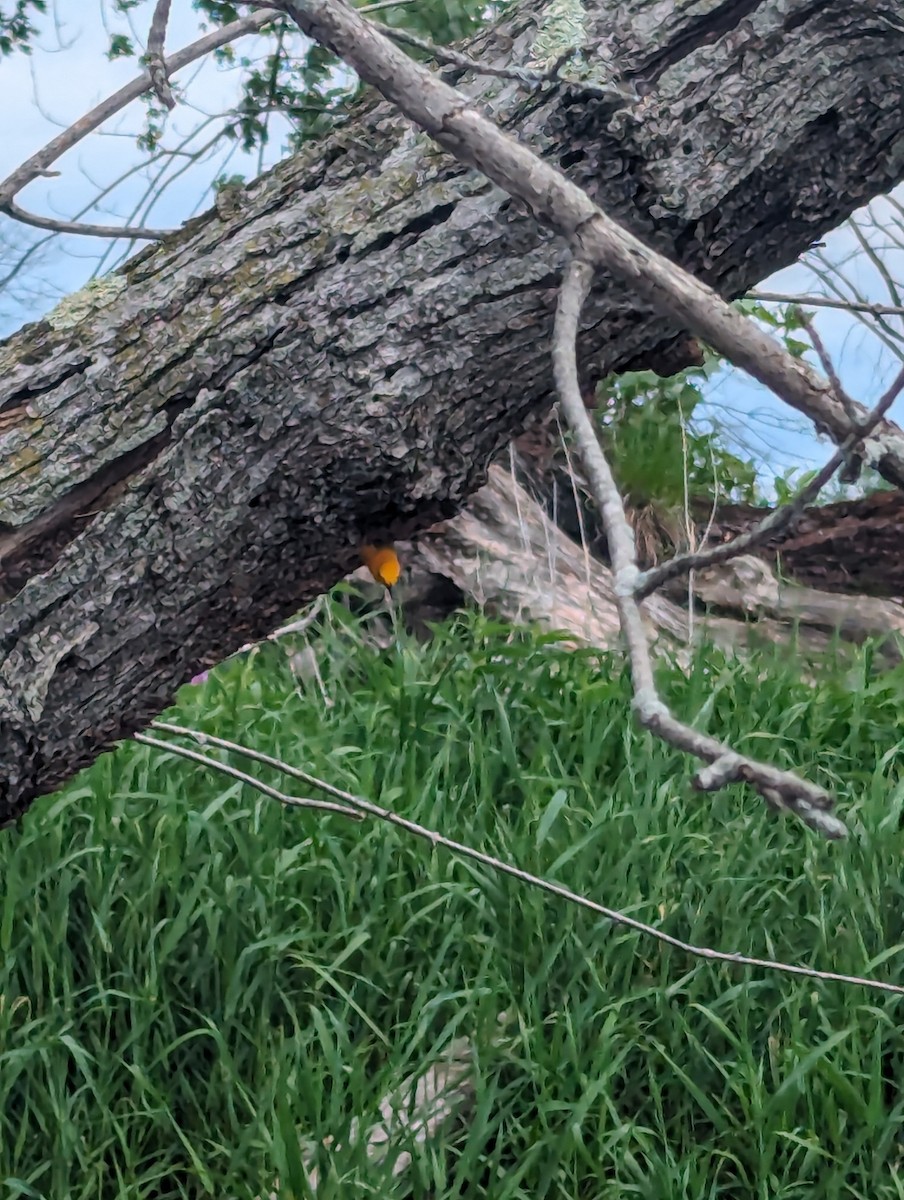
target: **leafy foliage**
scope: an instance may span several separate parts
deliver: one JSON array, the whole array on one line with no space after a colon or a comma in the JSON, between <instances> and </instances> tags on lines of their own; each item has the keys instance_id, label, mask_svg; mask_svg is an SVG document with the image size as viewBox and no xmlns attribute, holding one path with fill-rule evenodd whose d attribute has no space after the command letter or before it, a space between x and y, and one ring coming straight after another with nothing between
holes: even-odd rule
<instances>
[{"instance_id":1,"label":"leafy foliage","mask_svg":"<svg viewBox=\"0 0 904 1200\"><path fill-rule=\"evenodd\" d=\"M223 133L249 151L270 143L272 114L279 113L291 123L285 149L296 149L307 141L324 135L360 93L357 78L330 52L316 44L307 44L299 55L297 29L289 18L279 18L260 32L269 38L272 48L261 59L238 53L231 43L219 49L213 57L222 65L239 66L243 72L239 101L223 125ZM386 24L407 29L435 42L444 43L465 37L480 27L490 10L478 0L419 0L374 14ZM149 95L146 99L146 126L139 139L140 148L152 153L161 143L168 115ZM234 22L242 15L237 5L210 0L194 0L193 6L211 25L220 26ZM110 59L138 56L132 38L117 31L112 34L107 55ZM134 0L115 0L114 10L124 12L134 6ZM32 0L43 8L43 0Z\"/></svg>"},{"instance_id":2,"label":"leafy foliage","mask_svg":"<svg viewBox=\"0 0 904 1200\"><path fill-rule=\"evenodd\" d=\"M0 1177L9 1195L84 1200L267 1195L277 1173L288 1191L303 1147L320 1147L324 1197L431 1195L435 1200L621 1200L625 1197L869 1196L873 1200L899 1198L904 1045L898 998L690 959L383 827L283 808L245 786L163 752L126 744L0 837ZM904 884L901 877L904 752L896 736L904 670L872 678L868 651L807 687L785 656L742 664L710 651L688 671L662 666L662 685L673 705L699 725L836 788L856 835L844 844L821 843L739 791L701 798L689 789L690 764L625 724L629 687L618 657L565 651L553 642L476 620L446 627L426 650L403 642L390 653L367 649L347 611L333 604L317 654L322 681L293 677L276 646L215 671L203 688L183 690L173 718L267 751L693 941L904 982ZM373 1120L381 1097L406 1074L424 1070L457 1035L476 1043L476 1100L467 1122L415 1156L413 1171L397 1180L341 1147L353 1117Z\"/></svg>"},{"instance_id":3,"label":"leafy foliage","mask_svg":"<svg viewBox=\"0 0 904 1200\"><path fill-rule=\"evenodd\" d=\"M679 509L684 503L686 486L688 496L752 501L756 493L756 470L752 461L742 459L729 450L717 431L696 426L694 412L705 399L701 385L722 363L713 357L703 368L694 367L667 379L651 371L627 372L610 380L601 390L607 401L600 409L601 436L609 452L622 494L633 508L651 505Z\"/></svg>"},{"instance_id":4,"label":"leafy foliage","mask_svg":"<svg viewBox=\"0 0 904 1200\"><path fill-rule=\"evenodd\" d=\"M321 136L328 130L357 92L357 83L328 50L315 43L310 46L300 61L293 61L278 41L276 50L259 67L244 57L239 62L247 71L241 97L232 120L226 127L227 136L238 139L246 152L269 142L269 114L279 112L293 123L293 130L288 139L289 147L297 148L307 140Z\"/></svg>"},{"instance_id":5,"label":"leafy foliage","mask_svg":"<svg viewBox=\"0 0 904 1200\"><path fill-rule=\"evenodd\" d=\"M29 54L31 48L30 43L36 32L28 10L42 14L46 13L46 0L15 0L14 10L8 14L0 9L0 56L7 56L17 49Z\"/></svg>"},{"instance_id":6,"label":"leafy foliage","mask_svg":"<svg viewBox=\"0 0 904 1200\"><path fill-rule=\"evenodd\" d=\"M243 57L238 61L247 72L234 121L228 128L228 135L238 139L246 151L267 143L269 139L267 114L277 110L291 121L293 128L288 140L288 148L296 149L309 139L322 136L360 92L357 80L331 52L316 44L310 45L300 59L286 52L284 43L294 27L293 22L277 22L274 27L275 49L260 64ZM476 0L419 0L374 14L390 26L404 28L440 44L459 39L476 30L483 21L487 7ZM236 18L224 15L232 5L210 4L198 0L198 7L223 23Z\"/></svg>"},{"instance_id":7,"label":"leafy foliage","mask_svg":"<svg viewBox=\"0 0 904 1200\"><path fill-rule=\"evenodd\" d=\"M375 18L393 27L405 28L427 39L443 44L463 39L471 35L484 25L493 8L502 9L504 4L489 5L479 0L419 0L413 4L405 4L374 14ZM361 0L355 7L366 7L367 0Z\"/></svg>"},{"instance_id":8,"label":"leafy foliage","mask_svg":"<svg viewBox=\"0 0 904 1200\"><path fill-rule=\"evenodd\" d=\"M802 314L798 306L791 304L785 304L771 308L756 299L742 299L734 301L734 307L739 311L757 320L778 335L782 343L789 353L796 357L802 357L810 348L810 343L794 336L798 332L804 330L805 326L801 318Z\"/></svg>"},{"instance_id":9,"label":"leafy foliage","mask_svg":"<svg viewBox=\"0 0 904 1200\"><path fill-rule=\"evenodd\" d=\"M110 44L107 53L107 57L110 61L120 58L129 57L133 57L136 52L132 39L126 35L118 33L113 33L110 38Z\"/></svg>"},{"instance_id":10,"label":"leafy foliage","mask_svg":"<svg viewBox=\"0 0 904 1200\"><path fill-rule=\"evenodd\" d=\"M820 496L820 503L825 504L844 501L874 494L878 492L894 490L894 485L889 484L873 468L864 468L855 486L834 478L823 490ZM780 505L792 501L808 484L816 474L816 470L793 469L774 477L773 483L775 495L773 503Z\"/></svg>"},{"instance_id":11,"label":"leafy foliage","mask_svg":"<svg viewBox=\"0 0 904 1200\"><path fill-rule=\"evenodd\" d=\"M703 366L695 366L667 379L650 372L628 372L607 381L599 388L601 437L612 454L613 469L626 500L635 508L652 507L671 511L682 508L686 497L711 501L757 503L770 506L789 502L815 476L815 470L792 470L773 478L771 490L762 488L754 458L735 453L724 430L708 416L702 423L698 414L706 401L706 383L727 366L725 359L705 349ZM805 328L800 309L792 304L768 307L756 299L738 299L733 305L741 312L765 326L794 357L802 357L811 345L797 335ZM877 472L866 469L855 487L834 481L821 492L821 503L830 503L888 488Z\"/></svg>"}]
</instances>

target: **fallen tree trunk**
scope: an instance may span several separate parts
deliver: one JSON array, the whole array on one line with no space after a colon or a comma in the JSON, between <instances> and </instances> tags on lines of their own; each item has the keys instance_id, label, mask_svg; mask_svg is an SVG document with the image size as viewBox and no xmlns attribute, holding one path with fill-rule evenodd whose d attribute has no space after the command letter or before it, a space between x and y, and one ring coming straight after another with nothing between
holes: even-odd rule
<instances>
[{"instance_id":1,"label":"fallen tree trunk","mask_svg":"<svg viewBox=\"0 0 904 1200\"><path fill-rule=\"evenodd\" d=\"M414 559L436 574L452 580L460 592L493 614L514 622L530 621L546 630L567 633L575 643L605 648L618 645L619 625L610 570L560 530L510 474L494 464L485 485L473 497L463 513L417 539ZM655 594L643 606L651 632L662 633L671 643L687 641L688 615L676 603Z\"/></svg>"},{"instance_id":2,"label":"fallen tree trunk","mask_svg":"<svg viewBox=\"0 0 904 1200\"><path fill-rule=\"evenodd\" d=\"M541 507L510 474L494 464L487 480L461 515L418 538L409 560L415 564L415 587L403 587L409 623L417 623L422 596L430 597L429 582L417 568L452 581L460 593L495 615L516 622L532 622L547 632L560 632L575 644L611 649L619 644L619 625L610 569L555 525ZM779 580L764 560L746 555L694 575L691 608L685 608L662 595L653 595L642 606L651 632L667 650L705 641L739 653L763 646L795 645L803 667L818 666L834 638L858 645L870 637L882 643L877 664L886 668L902 660L896 636L904 638L904 610L897 603L860 596L843 596ZM452 600L445 612L432 612L433 619L448 615L459 605Z\"/></svg>"},{"instance_id":3,"label":"fallen tree trunk","mask_svg":"<svg viewBox=\"0 0 904 1200\"><path fill-rule=\"evenodd\" d=\"M409 534L455 512L484 480L488 463L528 417L551 402L548 333L564 247L499 190L439 152L382 103L368 102L339 131L250 186L238 204L207 214L0 346L0 821L15 815L161 709L199 665L265 633L349 570L362 537ZM680 12L649 0L597 0L584 8L612 34L611 55L643 98L628 111L569 86L531 96L498 79L472 88L488 112L563 168L604 208L653 245L727 294L737 294L794 258L815 238L904 176L904 80L897 66L904 43L894 0L717 4ZM683 337L612 279L595 290L580 351L596 377L649 359ZM474 52L492 63L526 61L543 4L526 0L505 24L476 40Z\"/></svg>"},{"instance_id":4,"label":"fallen tree trunk","mask_svg":"<svg viewBox=\"0 0 904 1200\"><path fill-rule=\"evenodd\" d=\"M780 565L782 572L796 581L825 591L883 597L904 597L904 494L896 490L878 492L860 499L829 504L805 510L783 537L767 539L758 553L768 561ZM710 542L727 541L755 526L764 516L763 510L750 505L728 505L720 507L713 521L708 514L699 513L698 530L707 528Z\"/></svg>"}]
</instances>

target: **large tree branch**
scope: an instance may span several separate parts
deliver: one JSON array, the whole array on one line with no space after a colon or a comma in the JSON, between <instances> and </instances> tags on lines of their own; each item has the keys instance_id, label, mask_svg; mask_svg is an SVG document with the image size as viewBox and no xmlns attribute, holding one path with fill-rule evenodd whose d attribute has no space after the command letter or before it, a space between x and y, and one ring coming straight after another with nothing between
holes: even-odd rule
<instances>
[{"instance_id":1,"label":"large tree branch","mask_svg":"<svg viewBox=\"0 0 904 1200\"><path fill-rule=\"evenodd\" d=\"M412 532L456 511L485 478L487 465L525 420L551 402L548 336L564 245L501 188L450 160L382 104L366 101L345 127L250 186L230 213L208 213L0 347L0 556L6 600L0 611L0 817L17 812L158 711L195 671L267 632L352 567L361 537ZM477 80L471 87L491 117L536 148L624 224L729 295L741 293L904 174L904 83L896 66L904 37L876 27L877 5L841 0L801 12L792 0L765 5L733 25L676 9L650 25L651 0L598 0L585 6L592 18L612 28L626 77L645 83L643 102L628 111L568 87L530 97L514 82ZM632 275L656 260L582 200L568 230L629 259L631 280L609 276L588 301L580 357L597 377L666 347L709 294L682 281L680 320L658 318ZM539 3L526 0L506 25L477 39L470 52L497 64L529 61ZM565 196L556 171L530 160L530 193L543 213ZM796 366L792 379L799 399L820 395L819 379ZM458 98L453 125L458 142L475 123ZM718 310L732 335L742 319ZM824 392L827 421L841 408ZM885 465L897 461L889 427ZM675 298L657 282L654 301Z\"/></svg>"},{"instance_id":2,"label":"large tree branch","mask_svg":"<svg viewBox=\"0 0 904 1200\"><path fill-rule=\"evenodd\" d=\"M539 221L550 225L580 251L582 260L615 273L661 312L708 341L711 346L830 433L837 442L849 436L852 418L866 424L870 415L862 405L847 406L833 385L719 297L714 291L645 244L596 205L588 193L482 115L461 94L409 58L343 0L280 0L279 7L293 18L304 32L334 51L460 161L484 173L510 195L523 202ZM893 483L904 486L904 436L896 426L886 423L873 432L875 467Z\"/></svg>"}]
</instances>

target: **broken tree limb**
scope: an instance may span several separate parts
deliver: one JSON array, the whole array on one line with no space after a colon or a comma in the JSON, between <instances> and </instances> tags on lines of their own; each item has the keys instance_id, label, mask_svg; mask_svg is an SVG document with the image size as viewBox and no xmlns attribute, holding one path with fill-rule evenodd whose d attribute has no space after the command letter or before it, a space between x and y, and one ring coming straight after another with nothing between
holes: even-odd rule
<instances>
[{"instance_id":1,"label":"broken tree limb","mask_svg":"<svg viewBox=\"0 0 904 1200\"><path fill-rule=\"evenodd\" d=\"M462 595L495 616L509 621L535 624L545 632L557 632L575 645L612 649L621 643L611 570L552 522L541 505L500 465L491 466L488 480L458 516L419 536L406 555L400 598L409 622L417 625L425 607L430 620L441 620L460 608ZM902 659L894 635L904 636L904 607L893 601L833 593L779 579L765 560L744 556L695 574L693 597L700 610L691 624L687 608L657 592L640 607L649 633L666 653L705 641L737 654L779 645L792 649L806 674L825 660L835 637L856 645L871 637L882 644L877 665L888 668ZM448 579L456 588L442 596L434 581Z\"/></svg>"},{"instance_id":2,"label":"broken tree limb","mask_svg":"<svg viewBox=\"0 0 904 1200\"><path fill-rule=\"evenodd\" d=\"M530 622L547 631L564 633L577 644L608 648L619 644L619 624L610 570L562 532L512 476L497 465L491 466L488 480L457 517L418 537L415 554L434 573L451 579L462 592L491 613L514 622ZM687 641L687 614L672 601L655 594L645 603L643 612L652 633L662 633L672 644Z\"/></svg>"},{"instance_id":3,"label":"broken tree limb","mask_svg":"<svg viewBox=\"0 0 904 1200\"><path fill-rule=\"evenodd\" d=\"M841 838L847 833L844 824L830 813L835 799L824 789L799 776L737 752L733 747L697 730L674 715L658 691L650 645L636 593L639 574L634 536L610 466L580 392L576 348L581 313L593 281L593 267L576 256L565 269L557 308L553 360L561 409L572 431L591 492L600 511L608 543L619 620L630 668L633 694L632 709L639 724L671 746L701 760L706 765L694 776L694 784L700 791L712 791L741 780L754 788L771 806L794 811L808 826L830 838Z\"/></svg>"}]
</instances>

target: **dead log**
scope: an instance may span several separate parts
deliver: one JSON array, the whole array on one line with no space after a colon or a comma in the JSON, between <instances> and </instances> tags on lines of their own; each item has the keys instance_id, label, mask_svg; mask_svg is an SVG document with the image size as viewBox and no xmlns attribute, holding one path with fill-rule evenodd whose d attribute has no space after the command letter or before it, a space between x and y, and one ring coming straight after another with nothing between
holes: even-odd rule
<instances>
[{"instance_id":1,"label":"dead log","mask_svg":"<svg viewBox=\"0 0 904 1200\"><path fill-rule=\"evenodd\" d=\"M805 510L786 534L765 542L758 553L796 582L829 592L885 597L904 597L904 494L896 490L878 492L858 500L834 503ZM701 513L698 528L709 527L709 542L727 541L759 523L765 514L763 509L747 505L720 506L711 526L708 516Z\"/></svg>"},{"instance_id":2,"label":"dead log","mask_svg":"<svg viewBox=\"0 0 904 1200\"><path fill-rule=\"evenodd\" d=\"M609 569L585 547L576 543L551 521L540 504L505 470L496 464L490 470L488 481L459 516L420 536L409 560L415 567L415 582L402 588L409 621L416 620L422 596L428 596L431 576L451 580L462 595L493 614L514 622L529 622L576 645L613 648L619 645L619 629ZM690 608L677 603L678 588L670 599L656 594L644 603L644 615L664 650L707 641L737 654L774 645L794 646L803 669L816 668L835 639L855 645L874 638L880 647L877 664L886 668L901 660L899 637L904 636L904 608L894 602L860 596L842 596L781 580L762 559L743 556L694 576Z\"/></svg>"}]
</instances>

